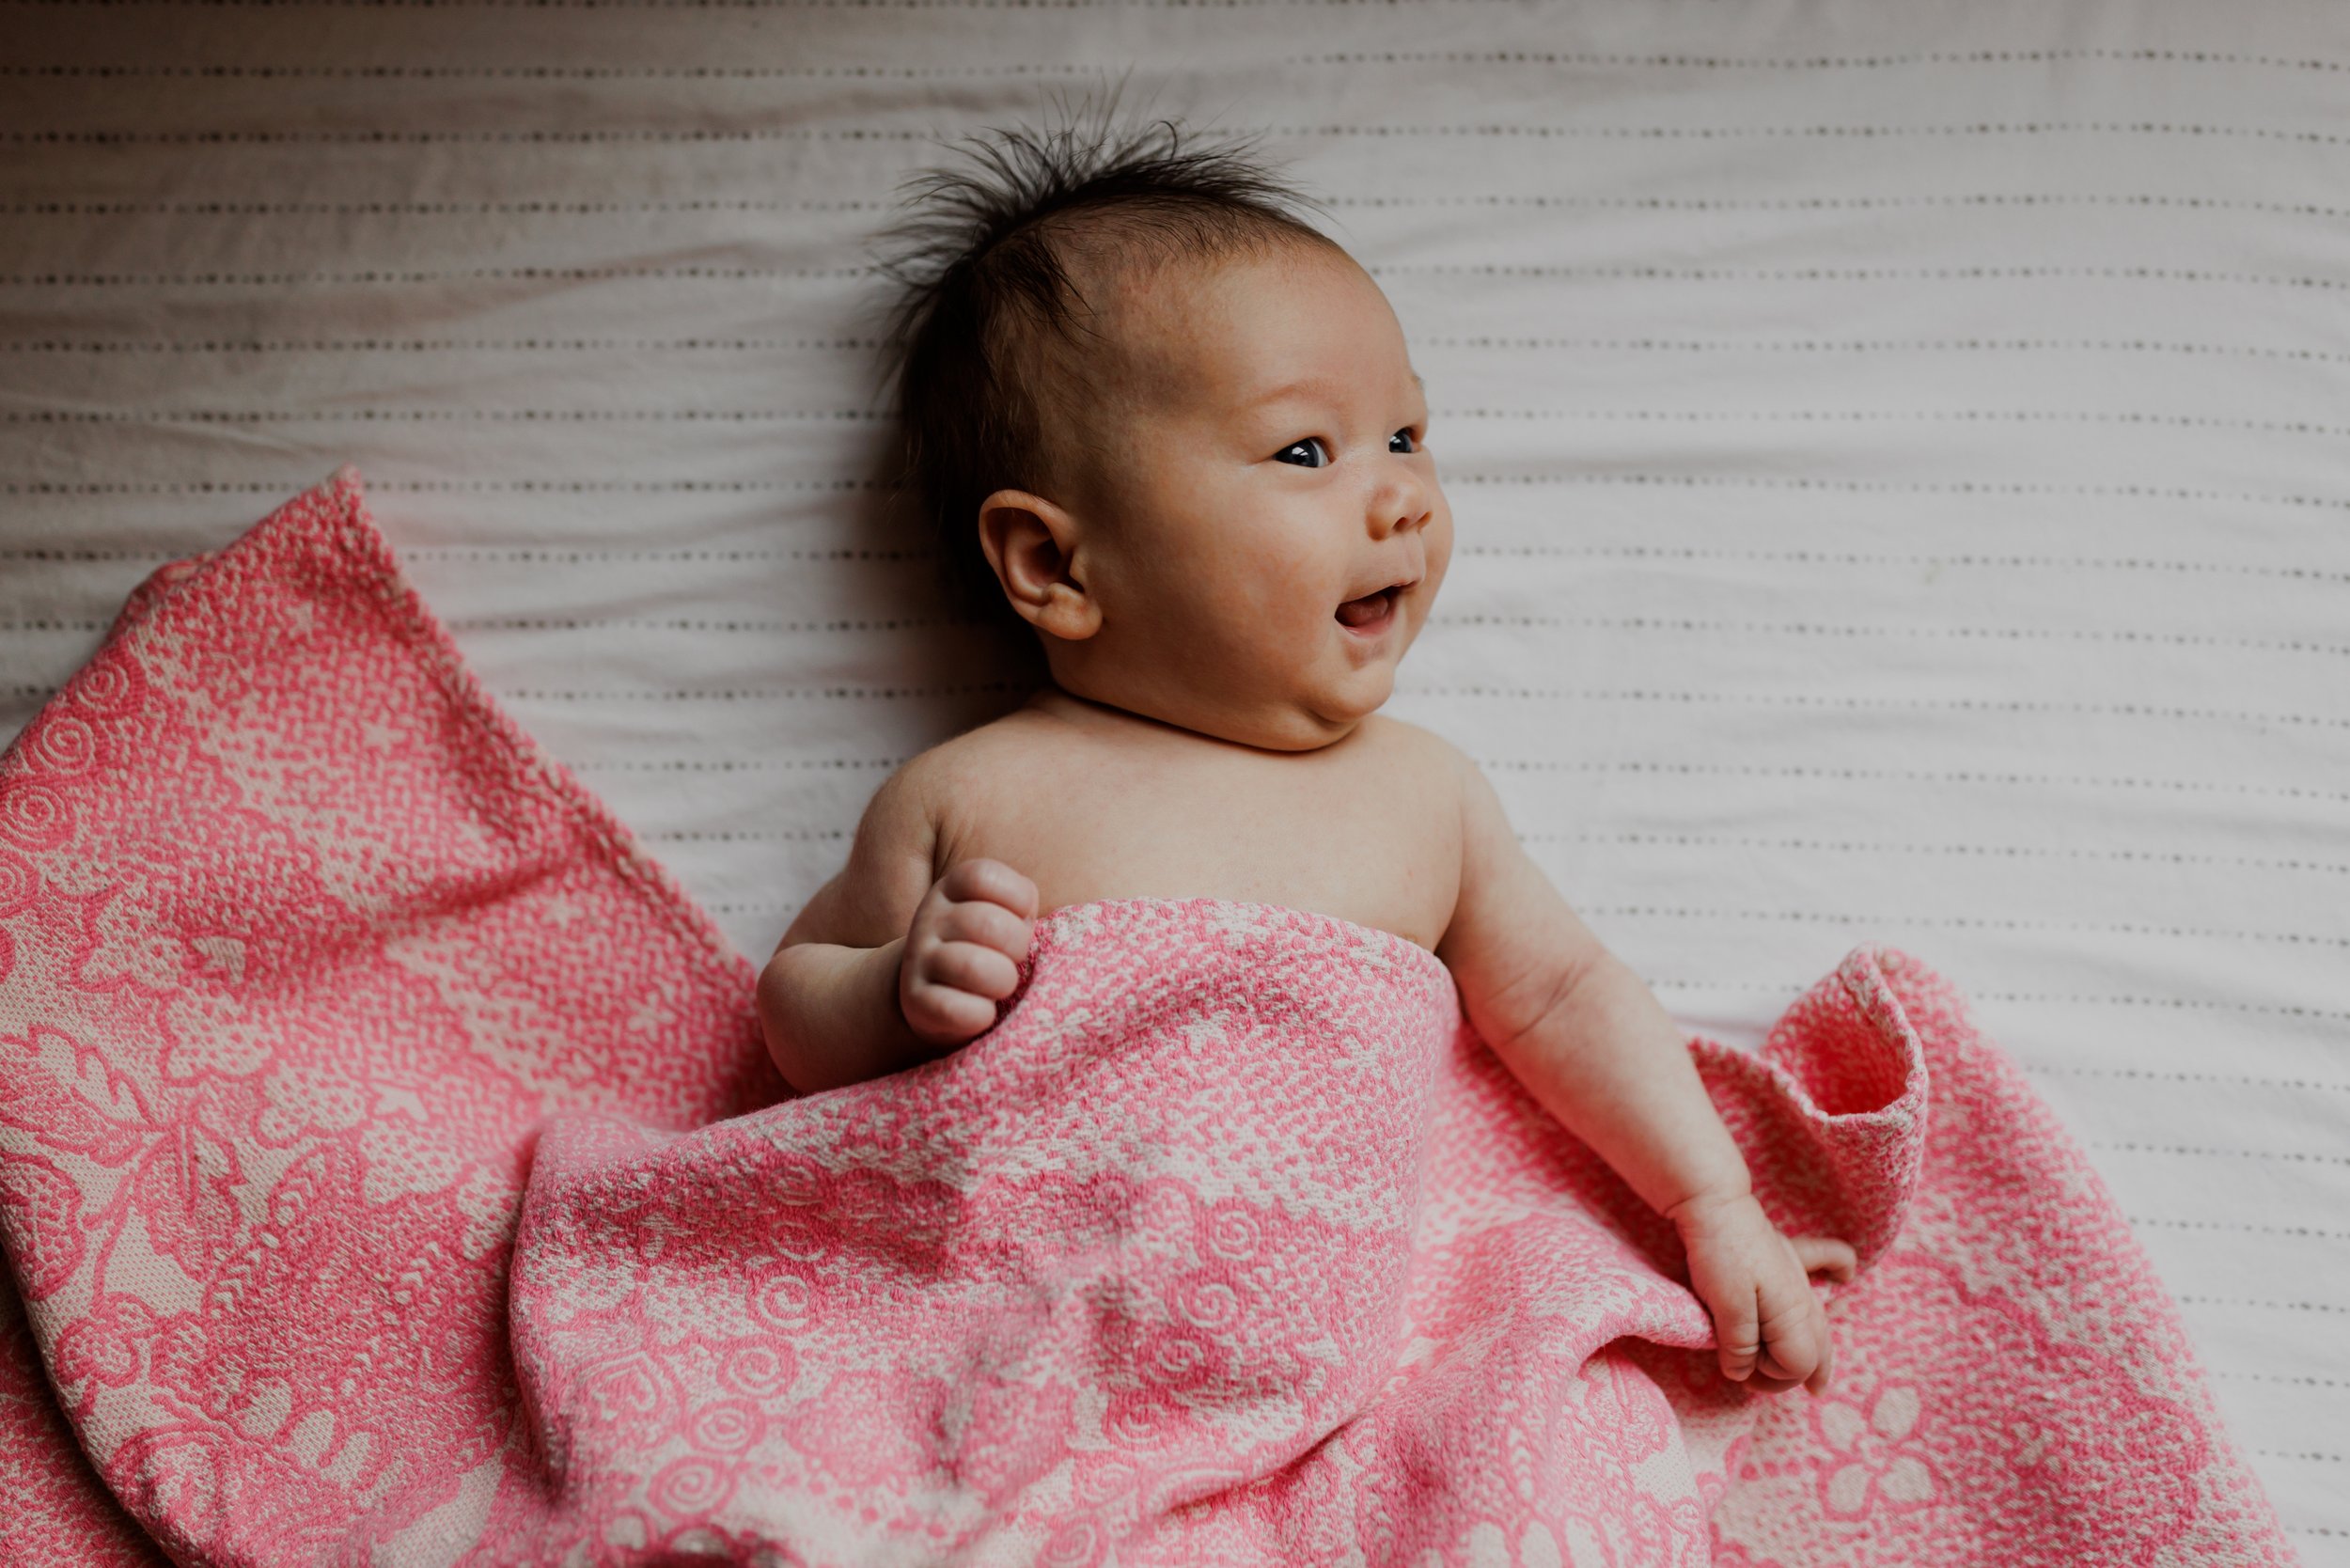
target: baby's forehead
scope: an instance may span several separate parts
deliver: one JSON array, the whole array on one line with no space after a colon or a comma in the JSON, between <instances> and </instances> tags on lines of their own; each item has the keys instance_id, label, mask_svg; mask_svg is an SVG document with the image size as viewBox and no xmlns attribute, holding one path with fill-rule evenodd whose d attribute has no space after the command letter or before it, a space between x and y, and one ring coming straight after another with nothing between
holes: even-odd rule
<instances>
[{"instance_id":1,"label":"baby's forehead","mask_svg":"<svg viewBox=\"0 0 2350 1568\"><path fill-rule=\"evenodd\" d=\"M1313 314L1343 321L1377 320L1386 315L1384 298L1350 257L1335 246L1292 243L1235 254L1193 255L1102 267L1088 280L1086 329L1072 347L1085 361L1086 380L1101 390L1140 400L1188 402L1242 390L1281 360L1292 362L1311 346L1292 331L1305 291L1311 290Z\"/></svg>"},{"instance_id":2,"label":"baby's forehead","mask_svg":"<svg viewBox=\"0 0 2350 1568\"><path fill-rule=\"evenodd\" d=\"M1167 258L1148 255L1101 258L1088 268L1088 299L1098 299L1104 316L1133 331L1184 337L1194 331L1201 315L1228 309L1235 299L1288 292L1301 285L1325 288L1340 274L1362 275L1360 266L1334 244L1294 240L1226 250L1183 253Z\"/></svg>"}]
</instances>

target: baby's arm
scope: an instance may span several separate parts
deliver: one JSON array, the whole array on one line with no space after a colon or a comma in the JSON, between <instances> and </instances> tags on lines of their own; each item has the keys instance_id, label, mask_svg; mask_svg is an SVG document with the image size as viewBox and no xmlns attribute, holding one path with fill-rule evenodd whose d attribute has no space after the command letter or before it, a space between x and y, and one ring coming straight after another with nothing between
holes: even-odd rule
<instances>
[{"instance_id":1,"label":"baby's arm","mask_svg":"<svg viewBox=\"0 0 2350 1568\"><path fill-rule=\"evenodd\" d=\"M1494 789L1470 761L1454 754L1463 783L1464 862L1460 899L1438 952L1453 973L1469 1022L1536 1098L1680 1231L1694 1289L1713 1317L1724 1375L1776 1391L1800 1383L1825 1388L1832 1362L1827 1325L1807 1278L1812 1268L1848 1275L1854 1255L1841 1241L1786 1239L1762 1216L1742 1157L1702 1088L1681 1032L1639 979L1603 948L1520 848Z\"/></svg>"},{"instance_id":2,"label":"baby's arm","mask_svg":"<svg viewBox=\"0 0 2350 1568\"><path fill-rule=\"evenodd\" d=\"M932 879L936 832L918 762L895 776L879 790L861 821L847 867L815 895L789 927L758 981L758 1010L770 1053L786 1080L804 1093L857 1082L916 1064L978 1036L994 1023L995 1001L1016 988L1018 962L1026 955L1038 894L1032 881L999 861L972 858Z\"/></svg>"}]
</instances>

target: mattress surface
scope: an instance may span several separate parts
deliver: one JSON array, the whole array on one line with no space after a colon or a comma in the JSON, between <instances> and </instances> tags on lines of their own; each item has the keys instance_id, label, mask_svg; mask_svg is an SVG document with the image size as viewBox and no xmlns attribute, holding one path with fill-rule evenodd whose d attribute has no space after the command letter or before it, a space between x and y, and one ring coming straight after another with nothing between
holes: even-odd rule
<instances>
[{"instance_id":1,"label":"mattress surface","mask_svg":"<svg viewBox=\"0 0 2350 1568\"><path fill-rule=\"evenodd\" d=\"M448 0L429 4L70 1L0 6L0 731L10 736L91 650L126 591L158 562L212 548L348 461L407 568L499 700L632 824L754 957L841 861L865 798L904 758L1016 700L935 592L922 542L880 514L874 240L901 180L978 127L1037 118L1121 77L1129 107L1264 138L1394 302L1434 404L1430 439L1459 527L1452 572L1389 708L1477 757L1559 887L1691 1027L1742 1043L1856 943L1888 940L1950 976L2084 1143L2180 1302L2233 1428L2309 1563L2350 1554L2350 10L2300 4L1637 4L875 0Z\"/></svg>"}]
</instances>

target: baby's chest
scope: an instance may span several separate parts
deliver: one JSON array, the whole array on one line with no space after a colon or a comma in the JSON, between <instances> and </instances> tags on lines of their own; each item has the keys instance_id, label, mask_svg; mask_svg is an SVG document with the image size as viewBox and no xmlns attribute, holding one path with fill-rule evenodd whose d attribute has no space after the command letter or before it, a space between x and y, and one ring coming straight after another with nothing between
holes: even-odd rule
<instances>
[{"instance_id":1,"label":"baby's chest","mask_svg":"<svg viewBox=\"0 0 2350 1568\"><path fill-rule=\"evenodd\" d=\"M1011 864L1037 883L1042 911L1100 899L1206 897L1278 904L1317 911L1399 934L1432 949L1441 937L1458 893L1460 852L1457 806L1414 779L1280 774L1276 763L1258 769L1093 770L986 803L955 837L952 858L991 857Z\"/></svg>"}]
</instances>

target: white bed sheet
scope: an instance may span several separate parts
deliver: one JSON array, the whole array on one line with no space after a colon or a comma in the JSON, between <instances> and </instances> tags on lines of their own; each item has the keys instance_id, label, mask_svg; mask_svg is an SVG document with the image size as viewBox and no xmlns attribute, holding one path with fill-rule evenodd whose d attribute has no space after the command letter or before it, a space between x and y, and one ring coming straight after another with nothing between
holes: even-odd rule
<instances>
[{"instance_id":1,"label":"white bed sheet","mask_svg":"<svg viewBox=\"0 0 2350 1568\"><path fill-rule=\"evenodd\" d=\"M1227 129L1263 127L1395 303L1428 384L1460 554L1392 708L1480 757L1557 883L1692 1026L1745 1040L1855 942L1889 939L1953 976L2089 1149L2178 1298L2229 1419L2311 1564L2350 1562L2350 10L2319 4L2039 4L1052 3L91 2L0 6L0 727L10 735L88 652L122 595L155 562L213 547L345 460L361 464L384 527L494 692L634 825L754 956L840 861L864 798L896 762L1004 701L939 612L918 548L871 522L869 235L938 136L1021 118L1131 68L1128 100Z\"/></svg>"}]
</instances>

